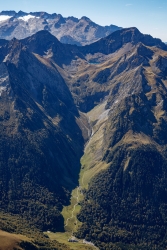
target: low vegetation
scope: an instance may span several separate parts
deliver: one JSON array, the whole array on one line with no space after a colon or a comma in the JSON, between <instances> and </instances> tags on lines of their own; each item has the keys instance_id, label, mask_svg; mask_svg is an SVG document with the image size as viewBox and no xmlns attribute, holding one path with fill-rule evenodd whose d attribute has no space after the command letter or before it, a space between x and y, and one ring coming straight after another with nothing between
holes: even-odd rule
<instances>
[{"instance_id":1,"label":"low vegetation","mask_svg":"<svg viewBox=\"0 0 167 250\"><path fill-rule=\"evenodd\" d=\"M9 250L4 248L6 247L10 247L9 249L13 250L17 246L19 250L23 249L42 250L46 249L49 250L54 250L58 249L62 250L69 249L66 245L60 244L57 240L51 241L48 236L43 234L43 232L38 229L23 218L22 216L14 215L7 213L0 212L0 227L2 231L2 233L0 230L0 238L3 238L2 242L1 239L0 242L0 249L7 250ZM6 238L3 237L5 236Z\"/></svg>"}]
</instances>

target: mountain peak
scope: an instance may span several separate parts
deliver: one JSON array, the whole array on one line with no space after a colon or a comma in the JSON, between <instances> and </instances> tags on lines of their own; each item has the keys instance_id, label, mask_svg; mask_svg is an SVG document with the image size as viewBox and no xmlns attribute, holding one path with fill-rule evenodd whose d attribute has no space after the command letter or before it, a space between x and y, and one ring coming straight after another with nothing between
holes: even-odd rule
<instances>
[{"instance_id":1,"label":"mountain peak","mask_svg":"<svg viewBox=\"0 0 167 250\"><path fill-rule=\"evenodd\" d=\"M45 44L49 42L56 43L54 44L59 43L60 43L59 40L48 31L46 30L41 30L31 36L27 38L20 40L24 42L25 41L36 41L34 40L38 41L38 42L43 40L43 44Z\"/></svg>"},{"instance_id":2,"label":"mountain peak","mask_svg":"<svg viewBox=\"0 0 167 250\"><path fill-rule=\"evenodd\" d=\"M65 19L67 20L72 20L72 21L77 23L79 20L78 18L71 16L70 16Z\"/></svg>"},{"instance_id":3,"label":"mountain peak","mask_svg":"<svg viewBox=\"0 0 167 250\"><path fill-rule=\"evenodd\" d=\"M20 16L23 16L29 14L20 10L17 14Z\"/></svg>"},{"instance_id":4,"label":"mountain peak","mask_svg":"<svg viewBox=\"0 0 167 250\"><path fill-rule=\"evenodd\" d=\"M51 37L56 40L59 40L48 31L46 30L41 30L37 32L33 35L31 36L33 37L40 36L44 35L42 36L47 36Z\"/></svg>"},{"instance_id":5,"label":"mountain peak","mask_svg":"<svg viewBox=\"0 0 167 250\"><path fill-rule=\"evenodd\" d=\"M109 37L103 38L106 39L111 39L119 37L125 37L125 41L124 39L125 42L126 40L127 39L132 41L139 40L142 35L143 37L143 34L135 27L132 27L128 28L124 28L120 30L118 30L108 36Z\"/></svg>"},{"instance_id":6,"label":"mountain peak","mask_svg":"<svg viewBox=\"0 0 167 250\"><path fill-rule=\"evenodd\" d=\"M43 11L39 12L31 12L27 13L20 10L18 13L14 11L2 11L0 14L0 38L10 40L15 37L19 39L23 39L32 35L40 30L48 30L52 34L57 37L59 41L63 41L63 43L70 43L78 45L84 45L92 43L98 40L103 37L105 37L110 34L116 30L121 28L113 25L107 26L101 26L91 21L88 17L84 16L79 19L72 16L66 18L59 14L54 13L52 14Z\"/></svg>"},{"instance_id":7,"label":"mountain peak","mask_svg":"<svg viewBox=\"0 0 167 250\"><path fill-rule=\"evenodd\" d=\"M2 11L1 10L0 15L4 15L13 16L17 13L13 10L9 11Z\"/></svg>"},{"instance_id":8,"label":"mountain peak","mask_svg":"<svg viewBox=\"0 0 167 250\"><path fill-rule=\"evenodd\" d=\"M136 45L141 42L142 43L147 46L157 46L157 47L162 49L167 50L167 46L160 39L154 38L151 36L142 34L136 27L132 27L130 28L126 28L118 30L112 33L108 36L99 40L96 42L90 45L91 46L88 45L82 48L83 53L87 53L89 50L89 53L95 53L100 52L106 54L114 53L117 50L121 48L125 45L129 43L133 46Z\"/></svg>"},{"instance_id":9,"label":"mountain peak","mask_svg":"<svg viewBox=\"0 0 167 250\"><path fill-rule=\"evenodd\" d=\"M42 55L44 55L48 50L52 48L53 44L55 47L57 44L61 44L56 37L51 34L51 33L46 30L42 30L40 31L39 31L35 34L29 37L22 40L21 41L25 46L29 48L29 50L34 52L35 53Z\"/></svg>"},{"instance_id":10,"label":"mountain peak","mask_svg":"<svg viewBox=\"0 0 167 250\"><path fill-rule=\"evenodd\" d=\"M143 56L152 57L153 53L153 51L146 46L141 42L140 41L138 45L137 43L136 50L138 54Z\"/></svg>"},{"instance_id":11,"label":"mountain peak","mask_svg":"<svg viewBox=\"0 0 167 250\"><path fill-rule=\"evenodd\" d=\"M84 20L88 22L92 22L88 17L84 16L83 17L82 15L81 20Z\"/></svg>"}]
</instances>

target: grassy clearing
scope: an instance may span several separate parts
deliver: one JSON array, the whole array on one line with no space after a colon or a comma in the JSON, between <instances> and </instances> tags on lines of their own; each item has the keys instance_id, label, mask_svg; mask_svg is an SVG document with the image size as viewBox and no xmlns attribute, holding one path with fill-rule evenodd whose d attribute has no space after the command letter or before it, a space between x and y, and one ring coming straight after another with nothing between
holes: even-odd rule
<instances>
[{"instance_id":1,"label":"grassy clearing","mask_svg":"<svg viewBox=\"0 0 167 250\"><path fill-rule=\"evenodd\" d=\"M65 229L66 231L71 233L77 231L78 228L81 224L82 223L77 220L77 214L79 213L81 206L78 204L77 206L76 204L80 202L83 198L83 196L80 192L79 190L77 193L77 188L72 191L71 201L69 206L65 206L62 211L62 214L64 218L65 224ZM78 200L77 198L78 196Z\"/></svg>"},{"instance_id":2,"label":"grassy clearing","mask_svg":"<svg viewBox=\"0 0 167 250\"><path fill-rule=\"evenodd\" d=\"M48 235L52 240L56 240L61 243L65 244L72 249L84 249L82 250L90 249L94 249L96 247L88 246L80 242L78 243L72 243L67 241L75 231L76 232L81 225L81 224L77 219L77 215L80 211L81 208L80 203L84 198L82 192L83 189L87 189L89 183L94 176L102 170L108 167L107 163L102 161L102 157L103 153L102 150L103 136L105 125L108 115L105 109L106 102L102 104L97 106L90 113L86 114L90 123L92 126L92 135L85 148L84 154L81 160L81 166L82 164L79 181L80 188L77 188L72 191L70 205L63 208L62 213L65 223L65 227L66 233L49 233Z\"/></svg>"},{"instance_id":3,"label":"grassy clearing","mask_svg":"<svg viewBox=\"0 0 167 250\"><path fill-rule=\"evenodd\" d=\"M81 158L81 162L82 166L80 174L80 184L82 187L87 189L90 181L96 174L102 170L107 168L108 167L107 163L102 161L103 154L102 147L103 140L103 136L105 125L105 123L108 117L108 115L106 112L105 107L106 103L105 102L100 105L97 106L91 111L87 114L88 118L89 118L90 124L94 124L92 128L92 132L93 134L87 144L85 148L85 151L83 157Z\"/></svg>"},{"instance_id":4,"label":"grassy clearing","mask_svg":"<svg viewBox=\"0 0 167 250\"><path fill-rule=\"evenodd\" d=\"M31 240L25 236L21 235L13 234L0 230L0 250L11 250L16 249L21 250L23 249L19 246L21 242L27 242L31 243ZM33 247L33 244L32 245Z\"/></svg>"},{"instance_id":5,"label":"grassy clearing","mask_svg":"<svg viewBox=\"0 0 167 250\"><path fill-rule=\"evenodd\" d=\"M46 233L50 238L51 240L55 240L63 244L65 244L72 250L90 250L95 249L94 247L90 246L88 246L82 243L82 240L79 241L81 242L74 242L76 243L68 242L69 237L70 239L71 234L68 232L64 232L66 233Z\"/></svg>"}]
</instances>

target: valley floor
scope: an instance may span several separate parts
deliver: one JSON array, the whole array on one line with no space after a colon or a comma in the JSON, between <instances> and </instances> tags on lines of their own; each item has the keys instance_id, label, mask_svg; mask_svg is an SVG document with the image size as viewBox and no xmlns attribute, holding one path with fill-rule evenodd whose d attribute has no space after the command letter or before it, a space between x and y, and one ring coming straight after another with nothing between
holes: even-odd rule
<instances>
[{"instance_id":1,"label":"valley floor","mask_svg":"<svg viewBox=\"0 0 167 250\"><path fill-rule=\"evenodd\" d=\"M94 249L98 249L93 243L84 241L84 239L81 239L76 242L69 242L68 240L73 238L74 234L79 228L82 224L77 218L81 208L81 204L84 198L84 190L86 190L91 179L100 171L107 168L108 165L105 162L101 161L102 153L99 149L101 148L105 123L108 117L108 113L105 109L106 101L97 106L91 111L85 114L89 122L91 129L90 137L88 141L85 146L84 156L81 159L81 168L79 182L79 186L72 191L70 205L63 208L62 213L65 223L64 227L65 229L65 233L57 233L47 232L47 234L51 240L56 240L61 243L65 244L72 249L79 249L83 250Z\"/></svg>"}]
</instances>

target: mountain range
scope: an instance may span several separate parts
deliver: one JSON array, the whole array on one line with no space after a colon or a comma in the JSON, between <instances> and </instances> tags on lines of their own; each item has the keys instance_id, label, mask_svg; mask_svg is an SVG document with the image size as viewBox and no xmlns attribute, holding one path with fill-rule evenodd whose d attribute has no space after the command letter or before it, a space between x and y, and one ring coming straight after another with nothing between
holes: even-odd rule
<instances>
[{"instance_id":1,"label":"mountain range","mask_svg":"<svg viewBox=\"0 0 167 250\"><path fill-rule=\"evenodd\" d=\"M36 234L40 235L40 231L65 231L65 221L61 212L63 207L70 205L70 194L78 185L83 186L83 198L80 205L81 209L78 213L78 220L82 223L75 233L78 238L93 242L100 249L165 249L167 245L167 212L167 138L166 134L167 126L167 46L161 40L142 34L136 27L118 30L106 37L86 46L80 46L61 43L57 38L46 30L42 30L25 39L0 40L0 128L1 132L0 145L0 202L1 206L0 219L0 228L5 231L25 234L31 238L31 229L35 230ZM32 243L40 249L39 235ZM55 249L53 245L45 245L45 249ZM60 245L56 245L57 249L68 249ZM24 225L20 225L19 221L25 221L26 231ZM82 178L79 181L79 173Z\"/></svg>"},{"instance_id":2,"label":"mountain range","mask_svg":"<svg viewBox=\"0 0 167 250\"><path fill-rule=\"evenodd\" d=\"M28 37L41 30L46 30L55 36L63 43L82 45L90 44L103 37L104 37L117 30L121 28L115 25L105 26L101 26L91 21L88 17L84 16L80 19L73 17L73 16L65 18L62 15L54 13L53 14L49 14L45 12L32 12L28 13L21 11L17 12L13 11L2 11L0 14L0 37L9 40L15 37L15 38L20 39Z\"/></svg>"}]
</instances>

